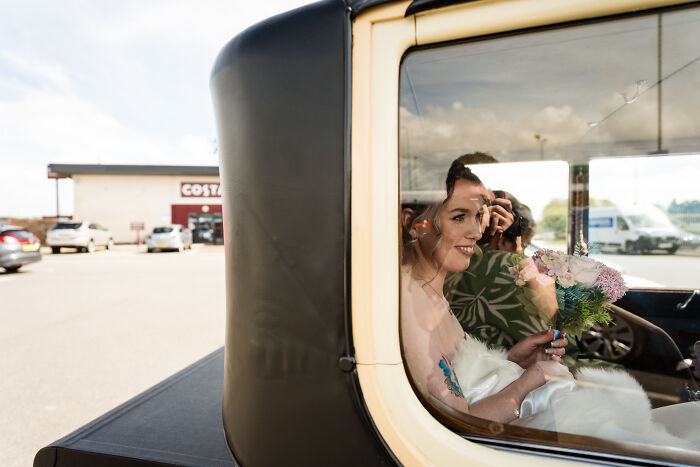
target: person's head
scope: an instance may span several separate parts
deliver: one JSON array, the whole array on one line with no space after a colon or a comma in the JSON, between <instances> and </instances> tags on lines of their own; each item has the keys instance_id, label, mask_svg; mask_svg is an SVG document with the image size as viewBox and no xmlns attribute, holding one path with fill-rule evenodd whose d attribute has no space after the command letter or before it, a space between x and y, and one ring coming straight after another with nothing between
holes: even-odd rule
<instances>
[{"instance_id":1,"label":"person's head","mask_svg":"<svg viewBox=\"0 0 700 467\"><path fill-rule=\"evenodd\" d=\"M468 266L472 257L478 250L476 243L485 228L484 223L489 218L485 206L485 189L478 177L462 164L458 167L453 163L447 176L447 198L442 202L432 204L420 212L407 208L402 211L402 221L404 229L404 262L415 264L423 262L439 271L446 272L464 271Z\"/></svg>"},{"instance_id":2,"label":"person's head","mask_svg":"<svg viewBox=\"0 0 700 467\"><path fill-rule=\"evenodd\" d=\"M464 180L483 187L483 184L479 178L473 173L469 167L470 162L476 155L483 156L489 156L483 153L471 153L459 157L452 162L447 174L445 182L447 197L449 199L454 189L455 183L459 180Z\"/></svg>"},{"instance_id":3,"label":"person's head","mask_svg":"<svg viewBox=\"0 0 700 467\"><path fill-rule=\"evenodd\" d=\"M532 213L529 207L518 200L516 197L509 193L507 193L507 197L511 202L513 207L513 211L517 216L519 224L519 230L523 249L527 247L531 242L536 232L536 222ZM504 232L504 235L514 240L514 236L518 233L514 230L509 229Z\"/></svg>"}]
</instances>

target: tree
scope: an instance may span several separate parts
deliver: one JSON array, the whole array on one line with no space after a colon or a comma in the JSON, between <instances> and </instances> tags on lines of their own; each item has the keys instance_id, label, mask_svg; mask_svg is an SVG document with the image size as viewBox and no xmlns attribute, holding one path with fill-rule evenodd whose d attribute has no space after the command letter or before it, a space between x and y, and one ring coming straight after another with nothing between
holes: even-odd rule
<instances>
[{"instance_id":1,"label":"tree","mask_svg":"<svg viewBox=\"0 0 700 467\"><path fill-rule=\"evenodd\" d=\"M543 210L543 217L538 226L538 231L550 231L554 233L556 239L565 239L568 215L568 203L566 199L555 198L548 203Z\"/></svg>"},{"instance_id":2,"label":"tree","mask_svg":"<svg viewBox=\"0 0 700 467\"><path fill-rule=\"evenodd\" d=\"M566 238L566 233L568 218L568 201L564 199L555 198L548 203L543 210L543 219L538 223L538 231L550 231L554 233L556 239L562 240ZM612 201L605 199L590 198L589 203L589 207L607 207L616 205Z\"/></svg>"}]
</instances>

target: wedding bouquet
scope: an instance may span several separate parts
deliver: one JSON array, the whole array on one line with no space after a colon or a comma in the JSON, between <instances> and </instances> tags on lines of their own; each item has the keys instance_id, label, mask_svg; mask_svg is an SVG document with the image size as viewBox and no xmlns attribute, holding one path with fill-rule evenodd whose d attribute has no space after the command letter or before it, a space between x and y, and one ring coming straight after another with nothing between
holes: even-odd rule
<instances>
[{"instance_id":1,"label":"wedding bouquet","mask_svg":"<svg viewBox=\"0 0 700 467\"><path fill-rule=\"evenodd\" d=\"M519 255L514 256L510 270L522 292L519 297L526 311L539 316L557 331L565 331L580 338L582 331L589 329L596 323L607 324L612 322L609 306L624 295L627 289L621 274L599 262L585 256L566 254L562 252L546 249L540 249L530 258Z\"/></svg>"}]
</instances>

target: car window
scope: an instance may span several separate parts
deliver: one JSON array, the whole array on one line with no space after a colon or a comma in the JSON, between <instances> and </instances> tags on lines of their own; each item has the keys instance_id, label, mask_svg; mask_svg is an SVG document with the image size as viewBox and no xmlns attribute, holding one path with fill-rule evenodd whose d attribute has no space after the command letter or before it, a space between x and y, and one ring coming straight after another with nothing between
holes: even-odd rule
<instances>
[{"instance_id":1,"label":"car window","mask_svg":"<svg viewBox=\"0 0 700 467\"><path fill-rule=\"evenodd\" d=\"M35 235L26 230L7 230L1 231L0 229L0 235L5 236L9 236L15 238L19 240L34 240Z\"/></svg>"},{"instance_id":2,"label":"car window","mask_svg":"<svg viewBox=\"0 0 700 467\"><path fill-rule=\"evenodd\" d=\"M71 223L61 222L56 224L50 229L52 230L65 229L78 229L81 227L82 223Z\"/></svg>"},{"instance_id":3,"label":"car window","mask_svg":"<svg viewBox=\"0 0 700 467\"><path fill-rule=\"evenodd\" d=\"M100 227L95 224L89 224L89 229L98 230L99 228Z\"/></svg>"},{"instance_id":4,"label":"car window","mask_svg":"<svg viewBox=\"0 0 700 467\"><path fill-rule=\"evenodd\" d=\"M700 244L691 237L700 232L700 190L696 181L700 173L700 154L668 154L623 158L601 158L590 161L590 198L607 200L611 206L591 208L591 218L596 217L600 211L620 218L626 228L611 229L590 224L588 236L591 247L603 257L619 264L629 276L651 283L657 287L700 288L700 277L688 271L700 266Z\"/></svg>"},{"instance_id":5,"label":"car window","mask_svg":"<svg viewBox=\"0 0 700 467\"><path fill-rule=\"evenodd\" d=\"M700 229L700 126L700 15L699 8L684 8L410 50L402 60L399 103L399 140L401 236L401 330L404 364L418 395L438 418L460 434L515 439L673 461L697 462L699 447L688 430L678 430L680 420L698 427L700 408L687 403L700 395L692 371L698 374L691 343L700 338L700 323L692 310L700 310L689 292L699 287L700 244L694 246ZM571 330L563 343L565 371L551 378L558 384L542 383L514 396L532 365L507 352L551 327ZM467 414L454 425L454 413ZM590 294L601 294L594 305ZM569 313L580 321L565 321Z\"/></svg>"},{"instance_id":6,"label":"car window","mask_svg":"<svg viewBox=\"0 0 700 467\"><path fill-rule=\"evenodd\" d=\"M157 234L160 233L169 233L173 231L173 228L171 227L156 227L155 229L154 227L153 233Z\"/></svg>"},{"instance_id":7,"label":"car window","mask_svg":"<svg viewBox=\"0 0 700 467\"><path fill-rule=\"evenodd\" d=\"M629 228L625 219L619 216L617 218L617 228L621 230L628 230Z\"/></svg>"}]
</instances>

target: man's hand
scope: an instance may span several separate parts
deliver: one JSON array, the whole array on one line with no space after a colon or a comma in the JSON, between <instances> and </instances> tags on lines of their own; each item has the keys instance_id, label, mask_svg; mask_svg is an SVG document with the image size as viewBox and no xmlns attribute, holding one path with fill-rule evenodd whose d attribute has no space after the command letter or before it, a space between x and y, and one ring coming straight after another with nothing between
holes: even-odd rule
<instances>
[{"instance_id":1,"label":"man's hand","mask_svg":"<svg viewBox=\"0 0 700 467\"><path fill-rule=\"evenodd\" d=\"M500 235L512 225L514 221L514 217L512 213L512 204L510 200L503 198L495 198L490 202L493 203L489 207L490 218L489 233L492 236Z\"/></svg>"}]
</instances>

